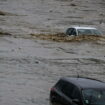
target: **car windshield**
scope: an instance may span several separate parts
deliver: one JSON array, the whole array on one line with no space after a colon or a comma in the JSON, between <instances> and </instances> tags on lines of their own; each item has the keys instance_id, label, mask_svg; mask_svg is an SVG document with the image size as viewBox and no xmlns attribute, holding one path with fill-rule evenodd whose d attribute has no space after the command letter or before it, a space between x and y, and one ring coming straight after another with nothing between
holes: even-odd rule
<instances>
[{"instance_id":1,"label":"car windshield","mask_svg":"<svg viewBox=\"0 0 105 105\"><path fill-rule=\"evenodd\" d=\"M105 90L101 90L97 89L99 90L93 89L84 89L83 91L82 89L82 93L84 102L85 105L105 105Z\"/></svg>"},{"instance_id":2,"label":"car windshield","mask_svg":"<svg viewBox=\"0 0 105 105\"><path fill-rule=\"evenodd\" d=\"M101 32L97 31L99 30L93 29L77 29L78 35L101 35Z\"/></svg>"}]
</instances>

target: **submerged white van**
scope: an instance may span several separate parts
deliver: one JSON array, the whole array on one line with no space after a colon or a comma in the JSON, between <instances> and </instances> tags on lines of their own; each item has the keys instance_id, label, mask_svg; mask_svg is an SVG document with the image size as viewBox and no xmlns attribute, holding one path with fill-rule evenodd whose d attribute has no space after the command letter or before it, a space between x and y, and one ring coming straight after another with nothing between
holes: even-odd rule
<instances>
[{"instance_id":1,"label":"submerged white van","mask_svg":"<svg viewBox=\"0 0 105 105\"><path fill-rule=\"evenodd\" d=\"M93 27L85 27L75 26L77 27L72 27L67 29L66 31L66 35L71 35L69 36L73 35L77 36L78 35L102 35L102 32L101 32L97 29Z\"/></svg>"}]
</instances>

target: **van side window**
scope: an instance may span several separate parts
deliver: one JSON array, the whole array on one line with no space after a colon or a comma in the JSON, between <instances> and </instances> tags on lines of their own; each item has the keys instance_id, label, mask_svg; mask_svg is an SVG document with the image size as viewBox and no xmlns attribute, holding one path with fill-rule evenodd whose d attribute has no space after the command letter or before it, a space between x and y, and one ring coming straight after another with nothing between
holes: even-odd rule
<instances>
[{"instance_id":1,"label":"van side window","mask_svg":"<svg viewBox=\"0 0 105 105\"><path fill-rule=\"evenodd\" d=\"M71 36L72 35L76 35L76 29L73 29Z\"/></svg>"},{"instance_id":2,"label":"van side window","mask_svg":"<svg viewBox=\"0 0 105 105\"><path fill-rule=\"evenodd\" d=\"M72 28L68 28L70 29L67 29L66 34L69 35L76 35L76 29Z\"/></svg>"},{"instance_id":3,"label":"van side window","mask_svg":"<svg viewBox=\"0 0 105 105\"><path fill-rule=\"evenodd\" d=\"M68 28L66 32L67 35L72 35L73 28Z\"/></svg>"}]
</instances>

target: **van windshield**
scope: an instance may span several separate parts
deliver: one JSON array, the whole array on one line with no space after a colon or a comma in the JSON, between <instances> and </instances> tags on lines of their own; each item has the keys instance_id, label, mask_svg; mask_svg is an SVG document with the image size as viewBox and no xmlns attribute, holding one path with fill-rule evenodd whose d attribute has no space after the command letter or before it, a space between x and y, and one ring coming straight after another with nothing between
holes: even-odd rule
<instances>
[{"instance_id":1,"label":"van windshield","mask_svg":"<svg viewBox=\"0 0 105 105\"><path fill-rule=\"evenodd\" d=\"M99 90L93 89L84 89L83 91L82 89L82 93L84 102L85 105L105 105L105 90L101 90L97 89Z\"/></svg>"},{"instance_id":2,"label":"van windshield","mask_svg":"<svg viewBox=\"0 0 105 105\"><path fill-rule=\"evenodd\" d=\"M80 35L101 35L101 32L97 31L99 30L93 29L78 29L77 31L79 36Z\"/></svg>"}]
</instances>

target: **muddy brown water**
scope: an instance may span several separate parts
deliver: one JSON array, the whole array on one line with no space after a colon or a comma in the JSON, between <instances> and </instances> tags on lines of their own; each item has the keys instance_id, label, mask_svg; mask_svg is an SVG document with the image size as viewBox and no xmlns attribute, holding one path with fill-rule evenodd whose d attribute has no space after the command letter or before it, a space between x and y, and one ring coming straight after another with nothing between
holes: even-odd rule
<instances>
[{"instance_id":1,"label":"muddy brown water","mask_svg":"<svg viewBox=\"0 0 105 105\"><path fill-rule=\"evenodd\" d=\"M105 45L104 41L101 41L101 43L97 43L94 41L87 41L57 42L49 40L45 40L34 38L22 38L10 36L3 36L5 37L0 37L0 104L3 105L49 105L49 93L50 89L57 81L60 77L65 76L75 76L79 75L85 77L89 77L94 78L105 81Z\"/></svg>"},{"instance_id":2,"label":"muddy brown water","mask_svg":"<svg viewBox=\"0 0 105 105\"><path fill-rule=\"evenodd\" d=\"M63 33L58 33L54 34L31 34L29 35L33 37L32 38L40 39L45 40L47 40L59 42L77 42L81 41L79 42L86 41L91 42L89 41L93 42L93 41L97 43L100 41L101 43L102 41L104 45L105 37L105 35L102 36L98 35L85 35L73 36L69 36Z\"/></svg>"},{"instance_id":3,"label":"muddy brown water","mask_svg":"<svg viewBox=\"0 0 105 105\"><path fill-rule=\"evenodd\" d=\"M0 31L1 29L14 35L20 35L34 33L50 33L63 32L69 27L73 25L79 26L77 25L92 26L97 27L105 33L105 28L104 30L105 24L105 0L63 0L0 0Z\"/></svg>"},{"instance_id":4,"label":"muddy brown water","mask_svg":"<svg viewBox=\"0 0 105 105\"><path fill-rule=\"evenodd\" d=\"M56 82L60 77L65 76L77 76L77 75L89 77L94 78L105 81L105 38L103 37L92 36L86 37L85 36L81 37L65 37L54 33L59 33L65 32L66 29L72 25L85 25L94 26L100 29L105 32L105 0L46 0L0 0L0 105L49 105L49 93L50 89Z\"/></svg>"}]
</instances>

